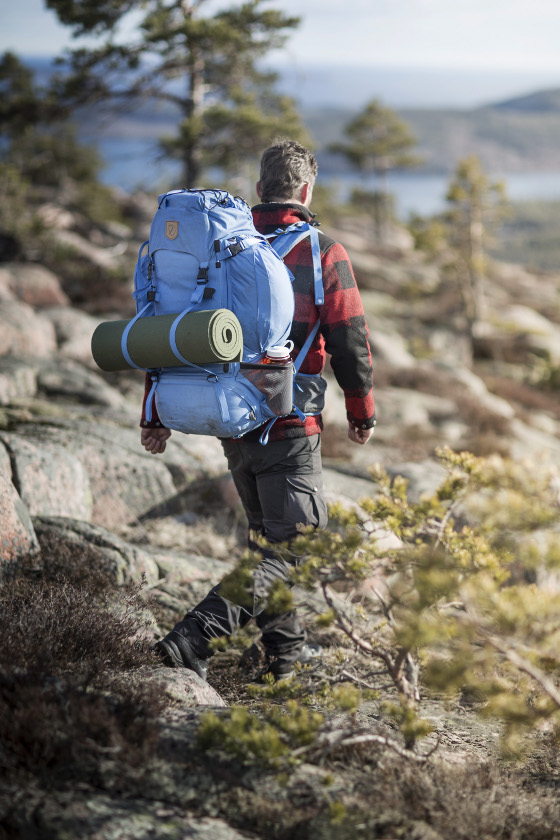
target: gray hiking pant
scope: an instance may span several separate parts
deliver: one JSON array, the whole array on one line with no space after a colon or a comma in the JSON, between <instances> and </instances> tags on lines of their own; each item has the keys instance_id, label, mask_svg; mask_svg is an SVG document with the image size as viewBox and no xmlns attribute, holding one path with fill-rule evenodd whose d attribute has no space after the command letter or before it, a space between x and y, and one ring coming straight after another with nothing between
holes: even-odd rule
<instances>
[{"instance_id":1,"label":"gray hiking pant","mask_svg":"<svg viewBox=\"0 0 560 840\"><path fill-rule=\"evenodd\" d=\"M263 446L255 439L223 440L222 445L236 486L248 518L250 547L256 548L251 533L261 534L271 543L290 541L298 534L298 523L324 529L327 523L327 511L323 491L320 446L320 435L271 442ZM205 658L209 655L207 642L214 637L229 636L253 618L262 632L262 639L267 655L282 664L290 664L295 661L306 637L305 631L295 611L272 615L264 611L262 600L276 579L288 582L292 564L299 560L293 555L290 562L277 556L271 546L260 550L263 558L255 571L252 599L242 605L231 602L221 596L219 584L175 626L174 630L187 637L200 657Z\"/></svg>"}]
</instances>

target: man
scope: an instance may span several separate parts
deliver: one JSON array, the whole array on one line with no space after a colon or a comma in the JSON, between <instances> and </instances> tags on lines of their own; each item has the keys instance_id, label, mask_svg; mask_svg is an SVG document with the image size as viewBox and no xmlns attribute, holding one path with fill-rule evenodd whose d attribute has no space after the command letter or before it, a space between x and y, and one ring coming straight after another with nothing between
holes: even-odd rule
<instances>
[{"instance_id":1,"label":"man","mask_svg":"<svg viewBox=\"0 0 560 840\"><path fill-rule=\"evenodd\" d=\"M269 671L277 680L292 674L295 662L311 659L313 652L306 642L306 633L296 613L268 614L263 606L272 583L278 579L289 582L291 563L275 555L273 544L291 540L298 534L301 525L323 528L327 525L327 511L323 494L320 441L323 424L320 414L300 419L295 415L277 420L271 429L267 445L259 443L261 428L238 439L221 440L231 473L248 518L250 547L256 548L255 535L264 535L270 546L261 550L262 559L254 574L253 602L237 605L221 597L219 584L154 647L166 665L190 668L205 679L210 652L207 644L212 638L231 634L254 617L261 631ZM286 256L285 263L294 276L295 313L290 338L294 344L292 355L294 359L319 318L320 327L300 370L302 374L321 374L328 352L334 374L345 395L349 440L364 445L372 434L375 423L371 360L365 316L349 259L343 246L320 233L320 244L325 304L315 305L313 261L309 238L302 241ZM310 207L318 165L308 149L292 141L282 141L263 152L257 192L262 202L253 209L255 227L265 235L300 221L316 225ZM142 445L153 454L163 452L171 431L158 426L157 417L153 428L142 427Z\"/></svg>"}]
</instances>

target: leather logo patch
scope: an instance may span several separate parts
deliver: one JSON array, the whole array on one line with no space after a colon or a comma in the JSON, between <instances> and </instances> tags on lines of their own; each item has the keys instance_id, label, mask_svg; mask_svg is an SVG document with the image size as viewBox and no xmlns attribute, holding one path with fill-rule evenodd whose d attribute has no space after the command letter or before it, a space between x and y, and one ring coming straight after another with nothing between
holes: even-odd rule
<instances>
[{"instance_id":1,"label":"leather logo patch","mask_svg":"<svg viewBox=\"0 0 560 840\"><path fill-rule=\"evenodd\" d=\"M178 221L168 220L166 222L165 235L167 239L174 240L177 238L179 231L179 225Z\"/></svg>"}]
</instances>

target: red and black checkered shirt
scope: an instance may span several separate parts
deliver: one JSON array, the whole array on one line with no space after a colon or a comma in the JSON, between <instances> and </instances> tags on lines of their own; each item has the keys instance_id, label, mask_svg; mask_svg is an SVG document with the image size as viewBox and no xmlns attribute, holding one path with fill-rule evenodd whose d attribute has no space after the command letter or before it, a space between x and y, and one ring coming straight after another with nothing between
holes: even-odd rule
<instances>
[{"instance_id":1,"label":"red and black checkered shirt","mask_svg":"<svg viewBox=\"0 0 560 840\"><path fill-rule=\"evenodd\" d=\"M371 428L375 423L375 416L372 383L372 362L368 339L369 335L362 304L349 258L343 246L319 231L324 291L324 305L315 306L313 264L310 242L308 238L296 245L284 260L294 277L295 311L290 338L295 343L292 355L294 360L316 322L320 318L320 328L300 369L303 374L320 374L325 366L327 353L336 379L344 394L348 420L356 427L364 429ZM258 205L252 210L255 226L260 233L268 234L299 221L312 222L314 216L300 204L282 204L271 202ZM278 419L270 430L270 441L318 434L323 428L321 415L308 417L303 422L294 417ZM142 414L142 426L161 426L157 416L149 424ZM257 437L262 433L260 429L249 433L244 437ZM147 376L147 390L151 383Z\"/></svg>"},{"instance_id":2,"label":"red and black checkered shirt","mask_svg":"<svg viewBox=\"0 0 560 840\"><path fill-rule=\"evenodd\" d=\"M372 387L372 362L368 339L369 335L362 304L349 258L343 246L319 231L324 291L324 305L316 306L314 300L313 263L309 238L305 239L288 254L284 261L294 277L295 311L290 338L294 343L292 358L296 357L315 323L320 319L320 328L300 369L304 374L314 374L323 372L327 353L336 379L344 394L348 421L360 428L371 428L375 423L374 403ZM260 233L268 234L299 221L313 222L313 215L300 204L282 204L270 202L258 205L252 210L255 226ZM316 434L323 428L321 416L307 417L304 422L296 418L280 419L273 425L269 437L274 440Z\"/></svg>"}]
</instances>

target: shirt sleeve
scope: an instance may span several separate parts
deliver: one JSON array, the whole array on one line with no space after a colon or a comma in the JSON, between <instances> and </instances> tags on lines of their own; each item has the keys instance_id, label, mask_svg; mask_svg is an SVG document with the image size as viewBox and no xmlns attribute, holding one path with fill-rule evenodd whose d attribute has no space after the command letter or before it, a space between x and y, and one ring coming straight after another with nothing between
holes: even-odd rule
<instances>
[{"instance_id":1,"label":"shirt sleeve","mask_svg":"<svg viewBox=\"0 0 560 840\"><path fill-rule=\"evenodd\" d=\"M336 379L344 394L348 420L355 426L364 429L375 426L375 409L373 393L373 374L371 353L368 339L369 332L362 303L348 254L341 244L334 242L323 255L322 262L325 303L321 310L321 331L325 341L325 349L331 356L330 364Z\"/></svg>"}]
</instances>

